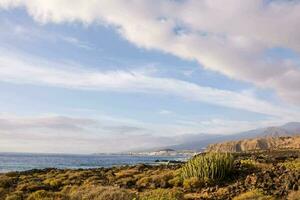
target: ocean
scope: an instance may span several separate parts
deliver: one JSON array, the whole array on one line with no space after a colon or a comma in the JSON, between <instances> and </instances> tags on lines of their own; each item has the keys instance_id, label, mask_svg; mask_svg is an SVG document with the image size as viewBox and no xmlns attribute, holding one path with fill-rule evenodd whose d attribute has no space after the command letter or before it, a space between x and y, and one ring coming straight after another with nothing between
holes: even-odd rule
<instances>
[{"instance_id":1,"label":"ocean","mask_svg":"<svg viewBox=\"0 0 300 200\"><path fill-rule=\"evenodd\" d=\"M154 164L156 160L185 160L189 157L185 156L158 156L126 155L110 154L88 155L81 155L59 154L42 154L20 153L0 153L0 173L15 171L23 171L32 169L55 168L63 169L67 168L71 169L88 168L94 168L107 167L127 165L133 165L141 163L148 164Z\"/></svg>"}]
</instances>

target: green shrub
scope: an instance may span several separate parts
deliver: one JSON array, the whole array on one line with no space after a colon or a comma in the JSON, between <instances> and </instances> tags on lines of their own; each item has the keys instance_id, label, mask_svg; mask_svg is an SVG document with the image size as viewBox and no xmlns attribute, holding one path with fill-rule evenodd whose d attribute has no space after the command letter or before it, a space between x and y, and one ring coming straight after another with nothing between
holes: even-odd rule
<instances>
[{"instance_id":1,"label":"green shrub","mask_svg":"<svg viewBox=\"0 0 300 200\"><path fill-rule=\"evenodd\" d=\"M183 185L184 189L188 190L189 191L193 191L195 189L199 188L203 186L203 182L201 181L196 177L193 177L186 179L183 181Z\"/></svg>"},{"instance_id":2,"label":"green shrub","mask_svg":"<svg viewBox=\"0 0 300 200\"><path fill-rule=\"evenodd\" d=\"M242 194L238 196L233 198L233 200L274 200L276 199L271 196L264 195L261 191L257 190L253 190L251 191L250 191L243 193Z\"/></svg>"},{"instance_id":3,"label":"green shrub","mask_svg":"<svg viewBox=\"0 0 300 200\"><path fill-rule=\"evenodd\" d=\"M149 177L143 177L136 182L136 186L139 188L148 188L152 185L154 185L153 187L154 187L156 186L152 183L152 179Z\"/></svg>"},{"instance_id":4,"label":"green shrub","mask_svg":"<svg viewBox=\"0 0 300 200\"><path fill-rule=\"evenodd\" d=\"M266 170L271 168L272 166L272 164L264 163L260 162L250 159L243 159L241 160L240 161L241 167L247 170L248 169L262 169Z\"/></svg>"},{"instance_id":5,"label":"green shrub","mask_svg":"<svg viewBox=\"0 0 300 200\"><path fill-rule=\"evenodd\" d=\"M50 178L51 179L47 179L42 182L48 185L53 188L57 188L56 189L62 186L62 181L60 179Z\"/></svg>"},{"instance_id":6,"label":"green shrub","mask_svg":"<svg viewBox=\"0 0 300 200\"><path fill-rule=\"evenodd\" d=\"M169 180L168 183L170 186L175 187L180 187L182 185L182 181L181 177L177 176L175 176L175 177Z\"/></svg>"},{"instance_id":7,"label":"green shrub","mask_svg":"<svg viewBox=\"0 0 300 200\"><path fill-rule=\"evenodd\" d=\"M27 199L28 200L54 200L54 195L51 193L44 190L39 190L35 192L30 195Z\"/></svg>"},{"instance_id":8,"label":"green shrub","mask_svg":"<svg viewBox=\"0 0 300 200\"><path fill-rule=\"evenodd\" d=\"M233 155L229 153L208 153L206 154L197 156L188 161L182 168L181 171L181 175L183 179L187 179L192 177L196 177L200 179L198 180L205 181L211 181L220 180L222 179L232 171L234 159Z\"/></svg>"},{"instance_id":9,"label":"green shrub","mask_svg":"<svg viewBox=\"0 0 300 200\"><path fill-rule=\"evenodd\" d=\"M300 159L298 159L291 161L287 161L283 163L279 164L282 166L286 167L287 169L294 170L300 170Z\"/></svg>"},{"instance_id":10,"label":"green shrub","mask_svg":"<svg viewBox=\"0 0 300 200\"><path fill-rule=\"evenodd\" d=\"M256 168L256 162L254 160L250 159L242 159L244 160L240 160L240 162L243 167L252 168Z\"/></svg>"},{"instance_id":11,"label":"green shrub","mask_svg":"<svg viewBox=\"0 0 300 200\"><path fill-rule=\"evenodd\" d=\"M111 188L113 189L109 189L105 190L101 193L94 197L97 197L91 199L100 200L131 200L136 199L136 195L135 194L123 189L115 188Z\"/></svg>"},{"instance_id":12,"label":"green shrub","mask_svg":"<svg viewBox=\"0 0 300 200\"><path fill-rule=\"evenodd\" d=\"M127 190L114 187L94 186L89 185L91 186L85 186L77 187L79 186L71 187L67 187L63 189L62 193L63 193L73 200L131 200L136 199L136 194L133 193Z\"/></svg>"},{"instance_id":13,"label":"green shrub","mask_svg":"<svg viewBox=\"0 0 300 200\"><path fill-rule=\"evenodd\" d=\"M122 170L118 171L120 172L115 173L115 174L117 178L121 178L132 177L134 175L139 173L140 172L136 169L126 169Z\"/></svg>"},{"instance_id":14,"label":"green shrub","mask_svg":"<svg viewBox=\"0 0 300 200\"><path fill-rule=\"evenodd\" d=\"M157 171L157 174L147 175L145 175L136 182L136 186L139 188L149 188L153 189L160 188L167 188L171 186L168 182L174 178L174 172L167 170L163 170L165 171Z\"/></svg>"},{"instance_id":15,"label":"green shrub","mask_svg":"<svg viewBox=\"0 0 300 200\"><path fill-rule=\"evenodd\" d=\"M175 189L155 189L155 190L144 192L139 195L139 200L182 200L183 198L183 192L179 190Z\"/></svg>"}]
</instances>

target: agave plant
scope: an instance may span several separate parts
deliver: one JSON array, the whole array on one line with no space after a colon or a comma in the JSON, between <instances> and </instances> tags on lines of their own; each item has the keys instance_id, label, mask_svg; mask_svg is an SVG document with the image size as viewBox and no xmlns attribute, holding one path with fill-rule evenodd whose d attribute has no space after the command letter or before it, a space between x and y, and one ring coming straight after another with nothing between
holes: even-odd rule
<instances>
[{"instance_id":1,"label":"agave plant","mask_svg":"<svg viewBox=\"0 0 300 200\"><path fill-rule=\"evenodd\" d=\"M222 179L232 171L234 159L233 155L229 153L208 153L206 154L197 156L188 161L181 169L181 175L183 179L187 179L192 177L196 177L200 179L201 180L220 180Z\"/></svg>"}]
</instances>

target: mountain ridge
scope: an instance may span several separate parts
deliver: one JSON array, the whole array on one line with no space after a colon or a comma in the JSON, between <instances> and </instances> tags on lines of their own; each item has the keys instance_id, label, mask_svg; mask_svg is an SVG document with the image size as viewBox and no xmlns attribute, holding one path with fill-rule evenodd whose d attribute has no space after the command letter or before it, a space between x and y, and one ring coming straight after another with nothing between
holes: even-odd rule
<instances>
[{"instance_id":1,"label":"mountain ridge","mask_svg":"<svg viewBox=\"0 0 300 200\"><path fill-rule=\"evenodd\" d=\"M208 152L244 152L262 150L271 150L292 149L300 149L300 133L299 135L291 136L267 136L259 138L245 139L233 141L223 142L209 145L206 150Z\"/></svg>"},{"instance_id":2,"label":"mountain ridge","mask_svg":"<svg viewBox=\"0 0 300 200\"><path fill-rule=\"evenodd\" d=\"M208 145L216 143L237 140L253 138L269 136L275 137L282 136L290 136L298 134L300 134L300 122L290 122L279 126L272 126L263 128L253 129L248 131L244 131L239 133L227 135L215 134L216 135L208 134L199 134L197 137L197 134L193 135L190 140L186 140L185 142L178 144L174 145L170 145L162 148L170 148L176 150L184 150L203 151Z\"/></svg>"}]
</instances>

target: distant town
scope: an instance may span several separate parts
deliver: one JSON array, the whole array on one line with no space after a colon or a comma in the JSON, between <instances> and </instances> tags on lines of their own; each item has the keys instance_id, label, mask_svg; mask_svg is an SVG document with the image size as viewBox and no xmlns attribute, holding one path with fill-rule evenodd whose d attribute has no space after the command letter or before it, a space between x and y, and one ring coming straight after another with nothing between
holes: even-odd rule
<instances>
[{"instance_id":1,"label":"distant town","mask_svg":"<svg viewBox=\"0 0 300 200\"><path fill-rule=\"evenodd\" d=\"M152 151L132 152L128 153L131 155L139 155L156 156L189 156L193 156L199 153L200 152L197 152L189 150L181 150L177 151L173 149L161 149Z\"/></svg>"}]
</instances>

